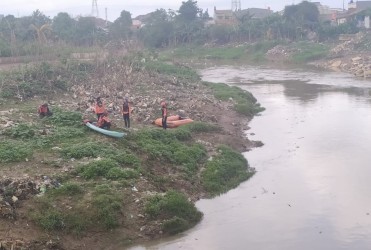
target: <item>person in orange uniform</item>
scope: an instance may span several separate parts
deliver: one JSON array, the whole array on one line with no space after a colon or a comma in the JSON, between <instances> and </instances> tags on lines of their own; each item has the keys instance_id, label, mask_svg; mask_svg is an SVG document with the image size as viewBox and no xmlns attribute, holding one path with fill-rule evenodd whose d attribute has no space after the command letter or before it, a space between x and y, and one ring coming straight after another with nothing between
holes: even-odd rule
<instances>
[{"instance_id":1,"label":"person in orange uniform","mask_svg":"<svg viewBox=\"0 0 371 250\"><path fill-rule=\"evenodd\" d=\"M111 126L111 122L109 118L108 117L108 113L106 112L101 115L100 116L97 123L97 126L100 128L109 130Z\"/></svg>"},{"instance_id":2,"label":"person in orange uniform","mask_svg":"<svg viewBox=\"0 0 371 250\"><path fill-rule=\"evenodd\" d=\"M51 116L52 114L52 113L49 108L47 103L43 103L45 104L40 105L38 109L38 113L40 118L42 118L46 116Z\"/></svg>"},{"instance_id":3,"label":"person in orange uniform","mask_svg":"<svg viewBox=\"0 0 371 250\"><path fill-rule=\"evenodd\" d=\"M125 125L126 128L130 128L130 108L128 98L125 98L122 108L122 112Z\"/></svg>"},{"instance_id":4,"label":"person in orange uniform","mask_svg":"<svg viewBox=\"0 0 371 250\"><path fill-rule=\"evenodd\" d=\"M161 104L162 118L162 125L163 129L166 129L167 127L167 108L165 100L162 100Z\"/></svg>"},{"instance_id":5,"label":"person in orange uniform","mask_svg":"<svg viewBox=\"0 0 371 250\"><path fill-rule=\"evenodd\" d=\"M102 116L106 111L105 106L103 102L99 96L96 100L95 107L95 112L97 116L98 121L101 115Z\"/></svg>"}]
</instances>

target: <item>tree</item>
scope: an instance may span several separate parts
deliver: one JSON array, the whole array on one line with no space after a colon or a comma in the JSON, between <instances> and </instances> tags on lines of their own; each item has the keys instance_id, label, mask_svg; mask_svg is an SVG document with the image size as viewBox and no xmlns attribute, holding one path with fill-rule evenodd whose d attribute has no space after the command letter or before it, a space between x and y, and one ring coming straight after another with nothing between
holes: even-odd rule
<instances>
[{"instance_id":1,"label":"tree","mask_svg":"<svg viewBox=\"0 0 371 250\"><path fill-rule=\"evenodd\" d=\"M189 1L183 2L178 11L179 15L177 16L180 21L185 22L190 22L195 21L201 14L202 16L202 9L198 8L197 3L197 1L187 0Z\"/></svg>"},{"instance_id":2,"label":"tree","mask_svg":"<svg viewBox=\"0 0 371 250\"><path fill-rule=\"evenodd\" d=\"M40 45L46 42L47 41L46 36L46 32L51 31L51 26L48 24L44 24L39 27L38 28L35 24L31 24L30 27L35 31L37 35L37 39Z\"/></svg>"},{"instance_id":3,"label":"tree","mask_svg":"<svg viewBox=\"0 0 371 250\"><path fill-rule=\"evenodd\" d=\"M57 38L65 41L66 42L72 42L76 32L76 21L69 16L69 14L65 13L58 13L58 14L53 20L52 25L52 29Z\"/></svg>"},{"instance_id":4,"label":"tree","mask_svg":"<svg viewBox=\"0 0 371 250\"><path fill-rule=\"evenodd\" d=\"M144 44L150 47L154 47L158 48L162 47L167 46L171 43L174 33L174 23L170 14L163 9L158 9L152 13L150 18L147 24L140 30L139 37L143 40Z\"/></svg>"},{"instance_id":5,"label":"tree","mask_svg":"<svg viewBox=\"0 0 371 250\"><path fill-rule=\"evenodd\" d=\"M97 36L97 30L95 24L95 17L80 17L77 22L76 25L76 32L74 38L76 45L84 45L91 46L95 44Z\"/></svg>"},{"instance_id":6,"label":"tree","mask_svg":"<svg viewBox=\"0 0 371 250\"><path fill-rule=\"evenodd\" d=\"M312 3L305 1L304 1L297 5L287 6L285 7L283 16L286 22L296 26L297 30L297 31L302 32L307 29L312 31L316 29L318 27L319 23L319 11L316 5Z\"/></svg>"},{"instance_id":7,"label":"tree","mask_svg":"<svg viewBox=\"0 0 371 250\"><path fill-rule=\"evenodd\" d=\"M132 24L131 13L127 11L123 10L121 13L119 18L115 20L113 24L111 25L109 29L109 33L112 39L116 39L121 40L119 39L124 39L128 40L132 32L131 30Z\"/></svg>"}]
</instances>

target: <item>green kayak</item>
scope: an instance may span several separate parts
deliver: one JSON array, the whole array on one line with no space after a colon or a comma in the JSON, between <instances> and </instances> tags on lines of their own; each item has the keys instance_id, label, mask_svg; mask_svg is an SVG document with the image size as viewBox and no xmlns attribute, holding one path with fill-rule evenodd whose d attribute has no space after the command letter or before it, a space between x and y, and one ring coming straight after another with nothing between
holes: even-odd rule
<instances>
[{"instance_id":1,"label":"green kayak","mask_svg":"<svg viewBox=\"0 0 371 250\"><path fill-rule=\"evenodd\" d=\"M120 138L126 135L126 134L122 132L112 131L100 128L89 122L84 123L90 128L105 135L117 138Z\"/></svg>"}]
</instances>

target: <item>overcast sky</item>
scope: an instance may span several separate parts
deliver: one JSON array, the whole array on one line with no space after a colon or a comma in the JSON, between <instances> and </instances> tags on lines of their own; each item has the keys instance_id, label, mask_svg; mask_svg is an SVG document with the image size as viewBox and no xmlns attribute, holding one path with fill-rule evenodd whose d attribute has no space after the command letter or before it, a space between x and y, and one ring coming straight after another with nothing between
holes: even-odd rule
<instances>
[{"instance_id":1,"label":"overcast sky","mask_svg":"<svg viewBox=\"0 0 371 250\"><path fill-rule=\"evenodd\" d=\"M86 16L90 15L92 10L92 4L93 0L9 0L0 0L0 14L6 15L11 14L18 17L31 15L34 10L38 9L47 16L53 17L60 12L66 12L73 16L81 15ZM148 13L156 10L162 8L166 10L170 9L174 10L178 10L184 0L101 0L97 0L98 9L99 13L99 17L105 19L105 10L107 7L107 12L108 20L112 21L119 17L121 11L124 10L131 12L133 18L139 15ZM270 7L273 11L281 11L286 5L297 4L301 2L301 0L241 0L241 8L244 9L253 7L262 8L266 8ZM217 9L231 9L232 0L199 0L197 3L198 7L204 10L208 9L209 15L213 17L213 10L215 5ZM342 8L343 4L343 0L318 0L324 5L336 8ZM348 7L345 3L345 8ZM345 0L346 4L348 0Z\"/></svg>"}]
</instances>

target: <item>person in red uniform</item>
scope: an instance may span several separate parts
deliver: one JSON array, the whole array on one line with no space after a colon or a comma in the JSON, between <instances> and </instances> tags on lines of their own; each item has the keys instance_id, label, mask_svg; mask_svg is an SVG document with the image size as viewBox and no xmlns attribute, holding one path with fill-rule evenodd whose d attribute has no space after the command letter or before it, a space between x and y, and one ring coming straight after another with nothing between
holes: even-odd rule
<instances>
[{"instance_id":1,"label":"person in red uniform","mask_svg":"<svg viewBox=\"0 0 371 250\"><path fill-rule=\"evenodd\" d=\"M105 106L103 102L99 96L96 100L95 107L95 112L97 116L98 121L101 115L102 116L106 111Z\"/></svg>"},{"instance_id":2,"label":"person in red uniform","mask_svg":"<svg viewBox=\"0 0 371 250\"><path fill-rule=\"evenodd\" d=\"M109 130L111 126L111 122L109 118L108 117L108 113L106 112L101 115L100 116L97 123L97 126L103 129L105 129Z\"/></svg>"},{"instance_id":3,"label":"person in red uniform","mask_svg":"<svg viewBox=\"0 0 371 250\"><path fill-rule=\"evenodd\" d=\"M165 100L162 100L161 104L162 118L162 125L163 129L166 129L167 127L167 108Z\"/></svg>"},{"instance_id":4,"label":"person in red uniform","mask_svg":"<svg viewBox=\"0 0 371 250\"><path fill-rule=\"evenodd\" d=\"M51 116L52 114L52 113L49 108L47 103L43 103L45 104L40 105L38 109L38 113L40 118L42 118L46 116Z\"/></svg>"}]
</instances>

